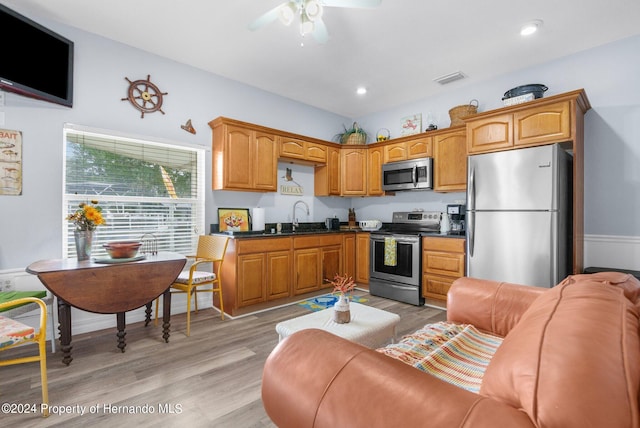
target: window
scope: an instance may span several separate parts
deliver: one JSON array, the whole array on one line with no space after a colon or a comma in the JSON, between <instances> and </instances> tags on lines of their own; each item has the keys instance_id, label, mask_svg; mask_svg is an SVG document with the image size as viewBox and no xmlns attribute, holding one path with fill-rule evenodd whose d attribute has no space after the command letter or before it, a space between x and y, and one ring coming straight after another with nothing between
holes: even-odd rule
<instances>
[{"instance_id":1,"label":"window","mask_svg":"<svg viewBox=\"0 0 640 428\"><path fill-rule=\"evenodd\" d=\"M198 235L204 234L204 150L183 146L124 137L89 131L67 124L64 129L65 149L63 208L63 217L77 209L80 203L95 200L99 202L106 224L98 227L92 251L93 256L107 256L101 244L117 240L138 240L150 233L156 240L158 250L191 254L195 250ZM63 231L63 256L75 258L76 254L73 232L74 223L65 220Z\"/></svg>"}]
</instances>

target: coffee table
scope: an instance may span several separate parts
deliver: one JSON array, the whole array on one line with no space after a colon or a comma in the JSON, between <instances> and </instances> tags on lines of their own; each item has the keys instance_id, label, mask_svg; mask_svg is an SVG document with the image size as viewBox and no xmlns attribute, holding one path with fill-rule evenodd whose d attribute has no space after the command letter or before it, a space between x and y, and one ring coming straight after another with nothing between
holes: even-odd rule
<instances>
[{"instance_id":1,"label":"coffee table","mask_svg":"<svg viewBox=\"0 0 640 428\"><path fill-rule=\"evenodd\" d=\"M303 329L318 328L370 348L378 348L396 340L396 327L400 320L399 315L358 303L350 302L351 322L344 324L339 324L333 321L333 307L291 319L277 324L276 329L280 341L292 334Z\"/></svg>"}]
</instances>

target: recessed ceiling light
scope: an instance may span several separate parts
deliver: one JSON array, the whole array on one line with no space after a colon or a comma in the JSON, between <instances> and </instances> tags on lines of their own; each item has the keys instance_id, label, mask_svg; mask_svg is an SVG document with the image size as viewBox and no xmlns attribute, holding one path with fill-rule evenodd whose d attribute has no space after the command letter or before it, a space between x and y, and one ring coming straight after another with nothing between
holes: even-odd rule
<instances>
[{"instance_id":1,"label":"recessed ceiling light","mask_svg":"<svg viewBox=\"0 0 640 428\"><path fill-rule=\"evenodd\" d=\"M543 22L542 20L533 20L523 25L521 28L520 34L523 36L528 36L533 34L542 26Z\"/></svg>"},{"instance_id":2,"label":"recessed ceiling light","mask_svg":"<svg viewBox=\"0 0 640 428\"><path fill-rule=\"evenodd\" d=\"M363 95L367 93L367 89L364 87L358 87L356 93L359 95Z\"/></svg>"}]
</instances>

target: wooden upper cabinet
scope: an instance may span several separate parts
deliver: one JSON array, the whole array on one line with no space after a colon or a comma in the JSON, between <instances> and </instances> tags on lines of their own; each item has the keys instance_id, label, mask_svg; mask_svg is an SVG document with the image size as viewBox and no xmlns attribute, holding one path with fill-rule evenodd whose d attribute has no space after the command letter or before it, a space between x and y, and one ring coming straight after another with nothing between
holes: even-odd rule
<instances>
[{"instance_id":1,"label":"wooden upper cabinet","mask_svg":"<svg viewBox=\"0 0 640 428\"><path fill-rule=\"evenodd\" d=\"M216 181L214 177L214 190L232 188L251 189L253 181L252 149L253 141L253 131L237 126L230 125L226 127L226 132L222 137L224 140L223 161L222 165L213 164L217 167L216 173L223 172L222 180ZM216 177L214 172L213 176Z\"/></svg>"},{"instance_id":2,"label":"wooden upper cabinet","mask_svg":"<svg viewBox=\"0 0 640 428\"><path fill-rule=\"evenodd\" d=\"M277 137L267 133L256 131L255 136L253 159L254 170L252 187L257 190L274 191L277 189Z\"/></svg>"},{"instance_id":3,"label":"wooden upper cabinet","mask_svg":"<svg viewBox=\"0 0 640 428\"><path fill-rule=\"evenodd\" d=\"M466 177L467 154L466 139L466 130L463 128L455 131L439 134L433 137L435 157L434 162L434 191L444 192L459 191L465 191L467 182Z\"/></svg>"},{"instance_id":4,"label":"wooden upper cabinet","mask_svg":"<svg viewBox=\"0 0 640 428\"><path fill-rule=\"evenodd\" d=\"M291 138L281 137L279 157L284 157L298 159L305 159L305 150L306 142L302 140Z\"/></svg>"},{"instance_id":5,"label":"wooden upper cabinet","mask_svg":"<svg viewBox=\"0 0 640 428\"><path fill-rule=\"evenodd\" d=\"M314 169L314 196L339 196L341 188L340 157L340 149L337 147L329 146L327 149L327 160L326 164L316 165Z\"/></svg>"},{"instance_id":6,"label":"wooden upper cabinet","mask_svg":"<svg viewBox=\"0 0 640 428\"><path fill-rule=\"evenodd\" d=\"M407 160L407 153L406 144L403 142L398 143L388 144L384 146L384 163L394 162L398 161Z\"/></svg>"},{"instance_id":7,"label":"wooden upper cabinet","mask_svg":"<svg viewBox=\"0 0 640 428\"><path fill-rule=\"evenodd\" d=\"M487 112L466 120L467 134L467 145L469 154L488 152L562 142L571 141L575 138L573 130L572 105L573 101L561 99L569 96L560 95L552 98L559 101L553 102L549 100L539 99L526 103L501 109L496 112ZM570 96L575 96L573 92Z\"/></svg>"},{"instance_id":8,"label":"wooden upper cabinet","mask_svg":"<svg viewBox=\"0 0 640 428\"><path fill-rule=\"evenodd\" d=\"M367 149L353 148L341 148L341 186L342 184L341 194L345 196L365 196L367 193Z\"/></svg>"},{"instance_id":9,"label":"wooden upper cabinet","mask_svg":"<svg viewBox=\"0 0 640 428\"><path fill-rule=\"evenodd\" d=\"M279 157L286 158L295 159L317 163L327 163L327 157L328 147L329 146L296 138L281 136Z\"/></svg>"},{"instance_id":10,"label":"wooden upper cabinet","mask_svg":"<svg viewBox=\"0 0 640 428\"><path fill-rule=\"evenodd\" d=\"M384 161L383 147L374 147L369 149L368 148L367 159L367 194L370 196L379 196L384 194L382 187L382 165Z\"/></svg>"},{"instance_id":11,"label":"wooden upper cabinet","mask_svg":"<svg viewBox=\"0 0 640 428\"><path fill-rule=\"evenodd\" d=\"M240 123L228 122L220 118L209 123L213 130L212 153L212 189L217 190L274 191L277 187L277 138L274 134L260 131Z\"/></svg>"},{"instance_id":12,"label":"wooden upper cabinet","mask_svg":"<svg viewBox=\"0 0 640 428\"><path fill-rule=\"evenodd\" d=\"M548 105L517 112L514 113L514 146L522 146L550 142L560 142L569 140L571 136L571 111L569 101Z\"/></svg>"},{"instance_id":13,"label":"wooden upper cabinet","mask_svg":"<svg viewBox=\"0 0 640 428\"><path fill-rule=\"evenodd\" d=\"M402 141L391 143L384 145L384 163L394 162L399 161L433 156L432 144L432 137L428 136L421 136L417 137L403 137Z\"/></svg>"},{"instance_id":14,"label":"wooden upper cabinet","mask_svg":"<svg viewBox=\"0 0 640 428\"><path fill-rule=\"evenodd\" d=\"M433 140L430 136L428 137L421 137L409 140L405 143L407 148L407 159L414 159L433 156Z\"/></svg>"},{"instance_id":15,"label":"wooden upper cabinet","mask_svg":"<svg viewBox=\"0 0 640 428\"><path fill-rule=\"evenodd\" d=\"M511 114L502 114L504 115L493 116L483 119L467 123L467 146L469 154L473 153L484 152L507 149L513 146L513 119Z\"/></svg>"},{"instance_id":16,"label":"wooden upper cabinet","mask_svg":"<svg viewBox=\"0 0 640 428\"><path fill-rule=\"evenodd\" d=\"M306 159L312 161L316 161L322 163L326 163L328 159L327 160L328 150L328 146L309 142L308 141L306 149Z\"/></svg>"}]
</instances>

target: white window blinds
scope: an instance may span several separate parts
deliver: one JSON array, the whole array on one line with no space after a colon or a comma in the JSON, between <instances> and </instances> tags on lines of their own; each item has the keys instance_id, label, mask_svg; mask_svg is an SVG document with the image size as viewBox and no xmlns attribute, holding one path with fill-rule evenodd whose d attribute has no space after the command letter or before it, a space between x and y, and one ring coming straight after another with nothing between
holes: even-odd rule
<instances>
[{"instance_id":1,"label":"white window blinds","mask_svg":"<svg viewBox=\"0 0 640 428\"><path fill-rule=\"evenodd\" d=\"M106 224L98 226L91 256L106 257L102 244L117 240L140 240L144 234L152 234L156 238L159 251L171 251L187 254L194 253L198 235L204 234L204 150L181 146L78 130L71 127L65 127L65 152L63 218L77 209L79 204L95 200L101 208ZM67 221L63 231L64 257L75 257L76 253L73 235L74 224Z\"/></svg>"}]
</instances>

